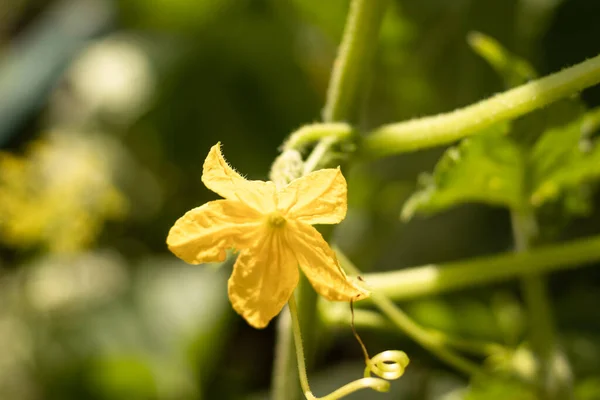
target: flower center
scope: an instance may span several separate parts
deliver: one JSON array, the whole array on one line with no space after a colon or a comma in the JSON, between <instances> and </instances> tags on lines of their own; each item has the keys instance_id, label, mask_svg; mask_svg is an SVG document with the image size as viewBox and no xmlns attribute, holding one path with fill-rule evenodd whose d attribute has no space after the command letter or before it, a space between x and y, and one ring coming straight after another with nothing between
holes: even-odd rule
<instances>
[{"instance_id":1,"label":"flower center","mask_svg":"<svg viewBox=\"0 0 600 400\"><path fill-rule=\"evenodd\" d=\"M281 213L277 211L272 213L268 215L268 222L271 227L276 228L280 228L284 226L286 222L285 218Z\"/></svg>"}]
</instances>

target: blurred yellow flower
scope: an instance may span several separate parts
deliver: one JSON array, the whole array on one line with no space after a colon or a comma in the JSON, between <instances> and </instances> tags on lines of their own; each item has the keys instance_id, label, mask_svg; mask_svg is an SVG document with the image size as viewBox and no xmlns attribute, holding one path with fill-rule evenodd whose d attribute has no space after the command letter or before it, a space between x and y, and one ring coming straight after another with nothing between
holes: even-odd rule
<instances>
[{"instance_id":1,"label":"blurred yellow flower","mask_svg":"<svg viewBox=\"0 0 600 400\"><path fill-rule=\"evenodd\" d=\"M333 251L312 224L335 224L344 219L347 209L347 188L345 179L339 169L323 169L294 180L286 186L279 188L273 182L249 181L243 178L225 162L218 143L210 151L204 163L202 180L208 188L225 198L207 203L188 212L176 222L170 231L167 240L168 247L178 257L191 264L224 261L226 248L234 248L240 252L228 284L229 297L234 309L256 328L263 328L279 313L292 294L299 280L298 264L317 292L329 300L336 301L360 300L368 296L368 292L349 280L341 268Z\"/></svg>"},{"instance_id":2,"label":"blurred yellow flower","mask_svg":"<svg viewBox=\"0 0 600 400\"><path fill-rule=\"evenodd\" d=\"M24 156L0 151L0 241L15 248L28 248L39 246L56 253L68 253L77 252L90 246L98 235L105 220L120 219L124 214L127 206L126 199L113 182L112 147L103 139L94 135L86 135L60 131L49 134L29 145Z\"/></svg>"}]
</instances>

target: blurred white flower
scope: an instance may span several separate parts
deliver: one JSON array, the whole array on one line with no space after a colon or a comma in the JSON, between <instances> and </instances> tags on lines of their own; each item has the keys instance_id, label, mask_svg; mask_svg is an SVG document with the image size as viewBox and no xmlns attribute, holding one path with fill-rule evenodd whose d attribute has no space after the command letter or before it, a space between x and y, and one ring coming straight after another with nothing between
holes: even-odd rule
<instances>
[{"instance_id":1,"label":"blurred white flower","mask_svg":"<svg viewBox=\"0 0 600 400\"><path fill-rule=\"evenodd\" d=\"M50 255L37 260L27 268L26 293L31 305L37 310L43 312L83 309L111 299L124 290L128 282L128 278L122 258L116 252L97 252L83 253L76 255Z\"/></svg>"},{"instance_id":2,"label":"blurred white flower","mask_svg":"<svg viewBox=\"0 0 600 400\"><path fill-rule=\"evenodd\" d=\"M92 111L105 113L121 122L127 122L139 115L147 105L154 91L155 79L148 56L133 39L129 39L122 36L113 36L89 47L73 65L67 76L70 86L75 92L77 100Z\"/></svg>"}]
</instances>

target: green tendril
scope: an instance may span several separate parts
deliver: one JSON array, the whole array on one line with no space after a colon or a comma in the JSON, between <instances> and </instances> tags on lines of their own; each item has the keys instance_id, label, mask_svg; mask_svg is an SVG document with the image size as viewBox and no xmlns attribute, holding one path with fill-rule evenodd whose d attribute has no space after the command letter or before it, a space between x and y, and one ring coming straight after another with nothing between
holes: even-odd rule
<instances>
[{"instance_id":1,"label":"green tendril","mask_svg":"<svg viewBox=\"0 0 600 400\"><path fill-rule=\"evenodd\" d=\"M409 362L409 358L404 352L395 350L389 350L378 354L369 359L367 354L366 366L363 378L351 382L323 397L315 397L310 388L306 370L304 353L295 297L293 294L288 303L289 309L292 320L292 327L295 345L300 381L306 399L311 400L336 400L344 397L359 390L369 388L378 392L388 392L390 385L389 380L394 380L400 378L404 373L405 369ZM380 377L379 378L371 377L372 374Z\"/></svg>"},{"instance_id":2,"label":"green tendril","mask_svg":"<svg viewBox=\"0 0 600 400\"><path fill-rule=\"evenodd\" d=\"M364 373L366 378L370 377L370 373L386 380L396 380L404 374L405 369L409 362L409 358L403 351L395 350L386 350L369 359Z\"/></svg>"}]
</instances>

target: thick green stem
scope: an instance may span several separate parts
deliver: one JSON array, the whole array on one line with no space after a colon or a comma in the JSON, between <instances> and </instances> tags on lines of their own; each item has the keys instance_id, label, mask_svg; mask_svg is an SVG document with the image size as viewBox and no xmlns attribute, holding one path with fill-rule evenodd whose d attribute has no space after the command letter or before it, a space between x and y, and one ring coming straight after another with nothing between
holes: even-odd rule
<instances>
[{"instance_id":1,"label":"thick green stem","mask_svg":"<svg viewBox=\"0 0 600 400\"><path fill-rule=\"evenodd\" d=\"M388 0L352 0L343 36L333 68L327 95L326 103L323 112L323 120L327 123L341 122L350 119L357 103L359 92L371 60L378 38L379 30ZM302 279L298 289L297 298L302 331L305 332L304 345L306 349L307 361L309 365L314 348L317 329L316 325L317 296L305 279ZM307 174L319 167L319 164L337 139L333 137L324 137L315 147L305 162L304 174ZM290 370L274 374L272 398L276 400L285 399L285 400L297 398L298 390L291 390L286 393L282 393L274 389L281 388L291 388L294 384L278 381L288 379L292 375ZM279 358L289 358L289 351L275 354L275 365L284 365L289 369L295 368L291 363ZM285 332L282 328L278 333L278 340L289 340L292 334L291 328ZM285 345L276 348L286 349ZM306 334L312 332L310 336ZM288 339L284 338L286 334Z\"/></svg>"},{"instance_id":2,"label":"thick green stem","mask_svg":"<svg viewBox=\"0 0 600 400\"><path fill-rule=\"evenodd\" d=\"M533 81L469 106L448 113L381 126L363 139L358 150L363 157L375 158L447 144L482 131L496 123L517 118L534 110L545 106L561 98L571 95L600 82L600 55L593 58L549 76Z\"/></svg>"},{"instance_id":3,"label":"thick green stem","mask_svg":"<svg viewBox=\"0 0 600 400\"><path fill-rule=\"evenodd\" d=\"M496 283L522 277L528 274L545 273L561 270L572 269L600 261L600 235L587 238L541 247L518 253L511 253L442 264L433 264L388 272L364 274L363 277L371 289L387 296L394 301L412 300L423 297L437 295L462 289ZM369 304L371 300L367 299L356 303L356 308Z\"/></svg>"},{"instance_id":4,"label":"thick green stem","mask_svg":"<svg viewBox=\"0 0 600 400\"><path fill-rule=\"evenodd\" d=\"M370 297L371 300L380 311L388 317L393 324L413 340L445 362L460 371L470 376L481 375L485 374L478 365L462 356L454 351L448 348L443 337L435 332L425 329L414 321L398 307L386 296L377 290L373 290ZM362 274L338 248L337 253L340 262L345 270L351 274L358 275Z\"/></svg>"},{"instance_id":5,"label":"thick green stem","mask_svg":"<svg viewBox=\"0 0 600 400\"><path fill-rule=\"evenodd\" d=\"M365 83L365 78L371 65L383 17L389 0L352 0L343 36L333 68L328 88L326 102L323 112L323 121L328 122L346 121L354 116L356 109L356 105L360 97L358 93Z\"/></svg>"}]
</instances>

